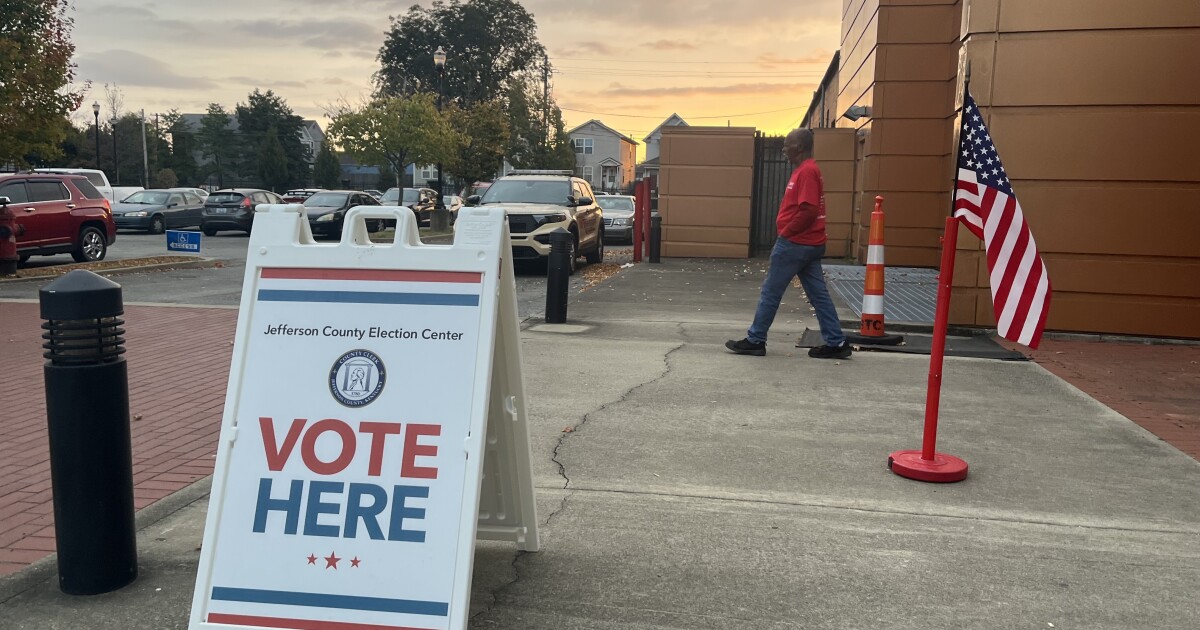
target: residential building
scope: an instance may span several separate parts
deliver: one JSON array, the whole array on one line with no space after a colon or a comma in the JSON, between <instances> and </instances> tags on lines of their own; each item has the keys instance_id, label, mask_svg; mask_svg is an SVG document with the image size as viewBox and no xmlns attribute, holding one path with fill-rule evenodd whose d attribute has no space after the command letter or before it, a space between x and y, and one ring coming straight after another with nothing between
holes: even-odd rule
<instances>
[{"instance_id":1,"label":"residential building","mask_svg":"<svg viewBox=\"0 0 1200 630\"><path fill-rule=\"evenodd\" d=\"M571 130L568 135L576 151L576 174L589 182L595 190L610 192L619 192L633 181L638 142L597 120L593 119Z\"/></svg>"},{"instance_id":2,"label":"residential building","mask_svg":"<svg viewBox=\"0 0 1200 630\"><path fill-rule=\"evenodd\" d=\"M643 140L645 147L644 163L650 163L657 164L660 153L660 145L663 127L678 126L686 126L689 124L676 113L673 113L646 136Z\"/></svg>"}]
</instances>

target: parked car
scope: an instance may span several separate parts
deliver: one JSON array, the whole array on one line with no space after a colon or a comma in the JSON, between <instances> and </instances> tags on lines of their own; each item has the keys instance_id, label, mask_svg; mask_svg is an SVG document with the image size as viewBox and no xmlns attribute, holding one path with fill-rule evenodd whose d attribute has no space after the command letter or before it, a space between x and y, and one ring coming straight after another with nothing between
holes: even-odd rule
<instances>
[{"instance_id":1,"label":"parked car","mask_svg":"<svg viewBox=\"0 0 1200 630\"><path fill-rule=\"evenodd\" d=\"M373 189L367 189L362 192L364 192L371 196L378 201L382 197L383 193L381 191Z\"/></svg>"},{"instance_id":2,"label":"parked car","mask_svg":"<svg viewBox=\"0 0 1200 630\"><path fill-rule=\"evenodd\" d=\"M550 232L560 228L566 229L573 235L570 262L571 274L576 270L576 259L582 252L590 264L602 263L604 254L603 211L596 201L590 185L587 181L572 175L571 171L528 171L516 170L494 182L481 197L475 196L468 198L468 205L492 205L501 207L507 212L514 260L546 259L550 251Z\"/></svg>"},{"instance_id":3,"label":"parked car","mask_svg":"<svg viewBox=\"0 0 1200 630\"><path fill-rule=\"evenodd\" d=\"M603 220L605 239L611 243L618 240L627 241L632 241L635 227L635 198L631 196L607 195L597 198L597 202L603 210L604 216Z\"/></svg>"},{"instance_id":4,"label":"parked car","mask_svg":"<svg viewBox=\"0 0 1200 630\"><path fill-rule=\"evenodd\" d=\"M209 191L202 188L190 187L175 187L168 190L177 191L190 192L198 196L203 201L210 195Z\"/></svg>"},{"instance_id":5,"label":"parked car","mask_svg":"<svg viewBox=\"0 0 1200 630\"><path fill-rule=\"evenodd\" d=\"M379 202L364 192L348 190L332 191L325 190L314 194L307 198L304 203L312 233L340 237L343 229L345 213L352 207L361 206L379 206ZM377 232L383 228L384 220L367 220L368 231Z\"/></svg>"},{"instance_id":6,"label":"parked car","mask_svg":"<svg viewBox=\"0 0 1200 630\"><path fill-rule=\"evenodd\" d=\"M303 203L306 198L324 189L294 189L286 191L282 196L283 201L286 203Z\"/></svg>"},{"instance_id":7,"label":"parked car","mask_svg":"<svg viewBox=\"0 0 1200 630\"><path fill-rule=\"evenodd\" d=\"M201 220L201 231L208 236L213 236L222 230L237 230L249 233L252 229L255 207L260 204L280 204L285 202L280 196L272 192L259 189L237 188L239 189L224 189L211 193L205 202Z\"/></svg>"},{"instance_id":8,"label":"parked car","mask_svg":"<svg viewBox=\"0 0 1200 630\"><path fill-rule=\"evenodd\" d=\"M430 215L436 204L437 194L433 189L425 188L391 188L383 194L380 200L381 205L390 206L404 206L412 209L417 218L418 224L428 223Z\"/></svg>"},{"instance_id":9,"label":"parked car","mask_svg":"<svg viewBox=\"0 0 1200 630\"><path fill-rule=\"evenodd\" d=\"M16 217L16 231L17 251L22 263L34 255L51 255L69 252L76 262L91 262L105 259L108 247L116 240L116 227L113 221L110 203L85 176L34 172L0 176L0 204L5 204Z\"/></svg>"},{"instance_id":10,"label":"parked car","mask_svg":"<svg viewBox=\"0 0 1200 630\"><path fill-rule=\"evenodd\" d=\"M143 188L139 186L126 187L112 186L103 170L98 169L76 168L44 168L35 170L35 172L81 175L85 176L93 186L97 188L110 203L114 203Z\"/></svg>"},{"instance_id":11,"label":"parked car","mask_svg":"<svg viewBox=\"0 0 1200 630\"><path fill-rule=\"evenodd\" d=\"M463 199L457 195L443 195L443 203L448 211L450 212L450 220L452 224L456 221L459 209L465 205Z\"/></svg>"},{"instance_id":12,"label":"parked car","mask_svg":"<svg viewBox=\"0 0 1200 630\"><path fill-rule=\"evenodd\" d=\"M205 202L189 189L176 190L160 189L148 189L135 192L122 201L112 206L113 219L118 229L130 229L145 230L152 234L161 234L167 229L173 229L200 226L202 213Z\"/></svg>"}]
</instances>

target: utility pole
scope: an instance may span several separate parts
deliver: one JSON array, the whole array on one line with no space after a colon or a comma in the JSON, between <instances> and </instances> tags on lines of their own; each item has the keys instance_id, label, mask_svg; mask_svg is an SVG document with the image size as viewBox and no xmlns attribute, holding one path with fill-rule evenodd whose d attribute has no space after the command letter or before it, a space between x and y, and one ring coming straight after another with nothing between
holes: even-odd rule
<instances>
[{"instance_id":1,"label":"utility pole","mask_svg":"<svg viewBox=\"0 0 1200 630\"><path fill-rule=\"evenodd\" d=\"M548 155L550 144L549 98L549 81L550 69L548 56L544 51L543 62L543 117L545 148Z\"/></svg>"},{"instance_id":2,"label":"utility pole","mask_svg":"<svg viewBox=\"0 0 1200 630\"><path fill-rule=\"evenodd\" d=\"M146 123L144 109L141 109L141 129L142 137L143 159L143 188L150 188L149 179L148 154L147 151L146 128Z\"/></svg>"}]
</instances>

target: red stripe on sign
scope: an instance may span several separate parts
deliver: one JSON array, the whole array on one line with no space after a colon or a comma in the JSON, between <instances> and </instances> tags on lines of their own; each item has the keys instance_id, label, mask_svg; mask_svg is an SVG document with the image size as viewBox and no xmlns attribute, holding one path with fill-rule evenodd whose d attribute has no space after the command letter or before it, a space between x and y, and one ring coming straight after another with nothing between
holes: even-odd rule
<instances>
[{"instance_id":1,"label":"red stripe on sign","mask_svg":"<svg viewBox=\"0 0 1200 630\"><path fill-rule=\"evenodd\" d=\"M404 627L398 626L327 621L282 618L216 613L209 613L206 621L212 623L270 628L278 628L296 630L432 630L427 628Z\"/></svg>"},{"instance_id":2,"label":"red stripe on sign","mask_svg":"<svg viewBox=\"0 0 1200 630\"><path fill-rule=\"evenodd\" d=\"M394 281L413 282L474 283L480 283L483 275L478 272L387 270L367 269L322 269L300 268L262 268L261 278L278 279L332 280Z\"/></svg>"}]
</instances>

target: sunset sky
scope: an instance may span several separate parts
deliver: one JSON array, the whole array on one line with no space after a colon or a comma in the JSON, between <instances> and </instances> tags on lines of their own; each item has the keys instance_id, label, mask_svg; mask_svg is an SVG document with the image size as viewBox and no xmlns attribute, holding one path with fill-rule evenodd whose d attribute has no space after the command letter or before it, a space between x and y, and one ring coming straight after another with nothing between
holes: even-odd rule
<instances>
[{"instance_id":1,"label":"sunset sky","mask_svg":"<svg viewBox=\"0 0 1200 630\"><path fill-rule=\"evenodd\" d=\"M674 111L693 124L755 126L766 131L784 131L799 122L838 43L840 0L655 0L525 0L522 4L536 17L539 39L547 48L556 71L551 84L569 128L595 118L639 140ZM78 80L93 82L84 107L74 116L79 123L91 122L90 102L103 99L104 83L120 85L126 110L202 112L209 102L219 102L229 110L255 88L275 90L299 115L326 123L325 106L341 98L355 102L369 93L389 15L403 14L412 3L377 0L89 0L76 3L74 36Z\"/></svg>"}]
</instances>

